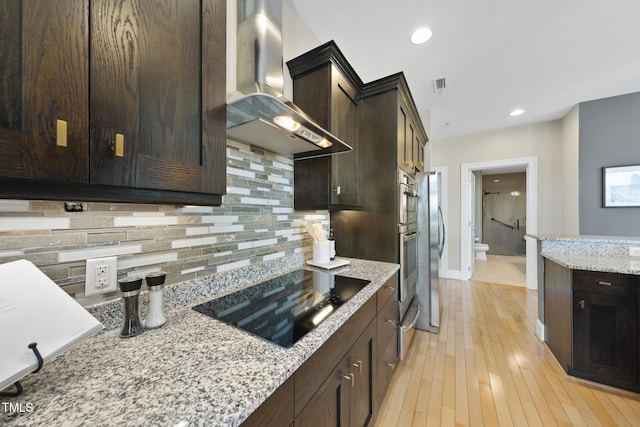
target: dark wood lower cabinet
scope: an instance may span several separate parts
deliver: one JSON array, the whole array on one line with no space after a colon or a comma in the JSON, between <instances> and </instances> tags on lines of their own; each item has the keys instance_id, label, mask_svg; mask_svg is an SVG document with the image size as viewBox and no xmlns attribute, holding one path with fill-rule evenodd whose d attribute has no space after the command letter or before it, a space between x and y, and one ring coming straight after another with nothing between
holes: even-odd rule
<instances>
[{"instance_id":1,"label":"dark wood lower cabinet","mask_svg":"<svg viewBox=\"0 0 640 427\"><path fill-rule=\"evenodd\" d=\"M348 373L350 369L343 360L332 372L327 379L312 397L306 406L295 420L295 427L330 426L348 426L350 413L349 409L351 396L352 383L353 379Z\"/></svg>"},{"instance_id":2,"label":"dark wood lower cabinet","mask_svg":"<svg viewBox=\"0 0 640 427\"><path fill-rule=\"evenodd\" d=\"M546 327L546 344L568 374L588 380L634 391L640 392L640 293L638 289L640 281L636 275L578 270L569 269L545 258L544 265L544 320Z\"/></svg>"},{"instance_id":3,"label":"dark wood lower cabinet","mask_svg":"<svg viewBox=\"0 0 640 427\"><path fill-rule=\"evenodd\" d=\"M378 314L378 354L377 381L378 393L377 400L379 406L382 402L396 367L399 361L398 354L398 338L399 308L397 299L391 297L385 304Z\"/></svg>"},{"instance_id":4,"label":"dark wood lower cabinet","mask_svg":"<svg viewBox=\"0 0 640 427\"><path fill-rule=\"evenodd\" d=\"M369 425L372 421L375 413L376 381L375 369L376 365L376 322L374 319L369 325L347 354L333 371L296 418L295 427L337 426L344 426L363 427Z\"/></svg>"},{"instance_id":5,"label":"dark wood lower cabinet","mask_svg":"<svg viewBox=\"0 0 640 427\"><path fill-rule=\"evenodd\" d=\"M384 391L387 387L397 360L397 339L398 303L395 297L398 277L396 273L336 331L314 354L243 423L242 427L255 426L283 427L293 425L297 427L335 426L358 427L374 425L378 408L384 394L378 387L381 372L380 356L385 358ZM380 328L380 321L384 321L384 327ZM383 346L379 343L382 339L386 340Z\"/></svg>"},{"instance_id":6,"label":"dark wood lower cabinet","mask_svg":"<svg viewBox=\"0 0 640 427\"><path fill-rule=\"evenodd\" d=\"M570 373L577 376L620 387L638 389L638 305L636 300L637 290L636 279L631 276L575 271L573 283L573 365Z\"/></svg>"},{"instance_id":7,"label":"dark wood lower cabinet","mask_svg":"<svg viewBox=\"0 0 640 427\"><path fill-rule=\"evenodd\" d=\"M292 426L293 415L293 377L291 377L281 386L247 419L242 424L243 427L257 427L261 426L278 427L288 427Z\"/></svg>"}]
</instances>

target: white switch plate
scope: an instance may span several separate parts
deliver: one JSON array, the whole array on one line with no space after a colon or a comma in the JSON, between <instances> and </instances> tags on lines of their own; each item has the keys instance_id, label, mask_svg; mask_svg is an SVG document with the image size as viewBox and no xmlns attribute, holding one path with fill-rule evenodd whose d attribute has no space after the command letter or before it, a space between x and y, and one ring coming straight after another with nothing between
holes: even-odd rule
<instances>
[{"instance_id":1,"label":"white switch plate","mask_svg":"<svg viewBox=\"0 0 640 427\"><path fill-rule=\"evenodd\" d=\"M117 257L105 257L101 258L87 259L86 264L85 296L110 292L113 292L117 290Z\"/></svg>"},{"instance_id":2,"label":"white switch plate","mask_svg":"<svg viewBox=\"0 0 640 427\"><path fill-rule=\"evenodd\" d=\"M629 256L636 257L640 257L640 247L629 247Z\"/></svg>"}]
</instances>

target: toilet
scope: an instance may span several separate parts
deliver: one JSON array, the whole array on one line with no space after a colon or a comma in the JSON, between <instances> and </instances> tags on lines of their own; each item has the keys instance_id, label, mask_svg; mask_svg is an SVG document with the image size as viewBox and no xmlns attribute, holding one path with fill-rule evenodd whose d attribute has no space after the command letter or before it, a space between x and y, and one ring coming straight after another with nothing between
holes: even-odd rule
<instances>
[{"instance_id":1,"label":"toilet","mask_svg":"<svg viewBox=\"0 0 640 427\"><path fill-rule=\"evenodd\" d=\"M487 256L486 254L489 248L488 244L481 243L479 242L479 238L476 237L475 248L475 258L478 260L487 260Z\"/></svg>"}]
</instances>

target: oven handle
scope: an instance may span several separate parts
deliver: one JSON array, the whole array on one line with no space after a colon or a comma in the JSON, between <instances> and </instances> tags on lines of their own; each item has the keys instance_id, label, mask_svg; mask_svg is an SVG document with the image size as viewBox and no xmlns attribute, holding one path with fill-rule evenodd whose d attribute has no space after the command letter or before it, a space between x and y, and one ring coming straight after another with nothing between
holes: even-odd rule
<instances>
[{"instance_id":1,"label":"oven handle","mask_svg":"<svg viewBox=\"0 0 640 427\"><path fill-rule=\"evenodd\" d=\"M409 241L417 239L418 233L417 231L411 231L413 232L406 233L402 233L401 235L403 240L405 241Z\"/></svg>"},{"instance_id":2,"label":"oven handle","mask_svg":"<svg viewBox=\"0 0 640 427\"><path fill-rule=\"evenodd\" d=\"M403 193L408 196L415 198L417 198L419 197L416 193L411 191L405 190Z\"/></svg>"},{"instance_id":3,"label":"oven handle","mask_svg":"<svg viewBox=\"0 0 640 427\"><path fill-rule=\"evenodd\" d=\"M419 317L420 313L420 305L416 303L417 310L416 308L416 313L414 317L411 322L407 325L402 325L401 330L402 328L402 333L405 333L413 329Z\"/></svg>"}]
</instances>

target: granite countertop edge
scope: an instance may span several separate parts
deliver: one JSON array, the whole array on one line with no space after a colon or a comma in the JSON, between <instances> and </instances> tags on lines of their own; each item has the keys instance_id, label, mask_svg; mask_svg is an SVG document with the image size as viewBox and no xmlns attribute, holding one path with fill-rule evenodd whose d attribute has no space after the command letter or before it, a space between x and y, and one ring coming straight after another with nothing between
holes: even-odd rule
<instances>
[{"instance_id":1,"label":"granite countertop edge","mask_svg":"<svg viewBox=\"0 0 640 427\"><path fill-rule=\"evenodd\" d=\"M550 241L554 240L563 241L588 242L599 243L609 243L607 242L636 244L640 245L640 237L626 236L615 236L593 235L582 235L560 234L527 234L525 235L542 241Z\"/></svg>"},{"instance_id":2,"label":"granite countertop edge","mask_svg":"<svg viewBox=\"0 0 640 427\"><path fill-rule=\"evenodd\" d=\"M192 310L195 302L167 312L167 324L161 328L148 330L136 337L121 340L118 330L109 330L87 340L45 365L39 373L29 375L21 380L25 392L19 397L1 399L31 410L9 412L0 407L0 424L28 426L51 425L187 425L238 426L281 385L400 268L397 264L351 259L350 264L330 271L336 274L364 279L372 282L288 350ZM305 265L305 269L322 270Z\"/></svg>"},{"instance_id":3,"label":"granite countertop edge","mask_svg":"<svg viewBox=\"0 0 640 427\"><path fill-rule=\"evenodd\" d=\"M636 275L640 275L640 258L636 257L606 256L599 256L575 254L547 253L543 251L540 255L569 269L602 272Z\"/></svg>"}]
</instances>

